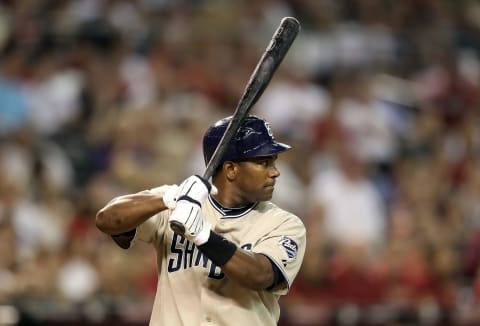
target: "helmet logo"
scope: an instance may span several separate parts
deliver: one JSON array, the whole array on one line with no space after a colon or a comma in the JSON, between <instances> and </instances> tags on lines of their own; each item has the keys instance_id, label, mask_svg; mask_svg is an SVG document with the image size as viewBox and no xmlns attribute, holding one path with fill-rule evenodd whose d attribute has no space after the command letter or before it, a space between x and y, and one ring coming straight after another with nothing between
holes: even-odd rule
<instances>
[{"instance_id":1,"label":"helmet logo","mask_svg":"<svg viewBox=\"0 0 480 326\"><path fill-rule=\"evenodd\" d=\"M264 121L264 124L268 134L273 140L274 138L273 134L270 124L266 121Z\"/></svg>"},{"instance_id":2,"label":"helmet logo","mask_svg":"<svg viewBox=\"0 0 480 326\"><path fill-rule=\"evenodd\" d=\"M246 138L252 134L257 132L252 128L251 127L247 127L242 130L243 131L243 135L240 137L245 138Z\"/></svg>"}]
</instances>

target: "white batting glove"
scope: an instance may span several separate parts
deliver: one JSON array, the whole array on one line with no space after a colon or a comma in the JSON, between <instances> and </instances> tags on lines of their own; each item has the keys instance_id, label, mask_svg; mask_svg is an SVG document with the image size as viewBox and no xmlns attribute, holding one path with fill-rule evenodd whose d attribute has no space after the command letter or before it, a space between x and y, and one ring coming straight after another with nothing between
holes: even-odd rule
<instances>
[{"instance_id":1,"label":"white batting glove","mask_svg":"<svg viewBox=\"0 0 480 326\"><path fill-rule=\"evenodd\" d=\"M184 227L185 231L183 235L189 240L192 240L196 245L200 245L207 241L210 234L210 225L204 221L201 215L201 207L195 203L189 202L188 200L182 199L177 202L177 205L170 216L169 222L175 221L179 223Z\"/></svg>"},{"instance_id":2,"label":"white batting glove","mask_svg":"<svg viewBox=\"0 0 480 326\"><path fill-rule=\"evenodd\" d=\"M203 178L197 175L193 175L184 180L179 186L178 191L176 195L178 201L183 196L189 197L195 201L200 205L205 201L209 193L214 195L218 193L218 191L216 187Z\"/></svg>"},{"instance_id":3,"label":"white batting glove","mask_svg":"<svg viewBox=\"0 0 480 326\"><path fill-rule=\"evenodd\" d=\"M184 235L187 239L192 240L195 244L200 245L207 241L210 234L211 226L204 222L201 213L201 206L206 199L209 193L216 194L217 190L215 186L211 185L207 180L195 175L188 178L180 185L176 195L176 206L169 218L169 223L173 222L182 225L185 230Z\"/></svg>"}]
</instances>

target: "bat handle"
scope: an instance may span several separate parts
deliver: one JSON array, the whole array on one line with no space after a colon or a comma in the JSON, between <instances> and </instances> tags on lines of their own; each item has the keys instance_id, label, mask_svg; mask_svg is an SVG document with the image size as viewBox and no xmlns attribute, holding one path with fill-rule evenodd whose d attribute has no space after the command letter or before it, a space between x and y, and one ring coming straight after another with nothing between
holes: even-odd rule
<instances>
[{"instance_id":1,"label":"bat handle","mask_svg":"<svg viewBox=\"0 0 480 326\"><path fill-rule=\"evenodd\" d=\"M185 227L179 222L177 221L170 221L170 228L176 233L181 234L179 235L184 235L185 231Z\"/></svg>"}]
</instances>

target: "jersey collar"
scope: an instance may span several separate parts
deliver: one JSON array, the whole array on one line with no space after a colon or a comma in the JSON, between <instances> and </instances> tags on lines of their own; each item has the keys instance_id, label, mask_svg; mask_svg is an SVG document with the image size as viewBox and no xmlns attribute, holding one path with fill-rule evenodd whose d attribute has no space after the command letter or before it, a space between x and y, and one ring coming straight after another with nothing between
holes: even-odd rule
<instances>
[{"instance_id":1,"label":"jersey collar","mask_svg":"<svg viewBox=\"0 0 480 326\"><path fill-rule=\"evenodd\" d=\"M224 207L216 200L215 200L210 194L208 198L212 206L223 216L220 218L236 218L241 217L245 215L256 207L257 203L258 202L255 202L246 206L242 207L234 208L228 208Z\"/></svg>"}]
</instances>

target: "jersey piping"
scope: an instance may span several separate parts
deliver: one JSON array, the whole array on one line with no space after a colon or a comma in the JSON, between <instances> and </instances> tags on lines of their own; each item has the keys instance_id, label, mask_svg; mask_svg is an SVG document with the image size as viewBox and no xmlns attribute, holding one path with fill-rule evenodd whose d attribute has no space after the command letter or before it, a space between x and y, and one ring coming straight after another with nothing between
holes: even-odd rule
<instances>
[{"instance_id":1,"label":"jersey piping","mask_svg":"<svg viewBox=\"0 0 480 326\"><path fill-rule=\"evenodd\" d=\"M232 218L238 218L243 216L247 214L257 206L258 202L255 202L246 206L237 208L228 208L224 207L216 200L210 195L209 194L208 198L213 207L222 215L221 219Z\"/></svg>"}]
</instances>

